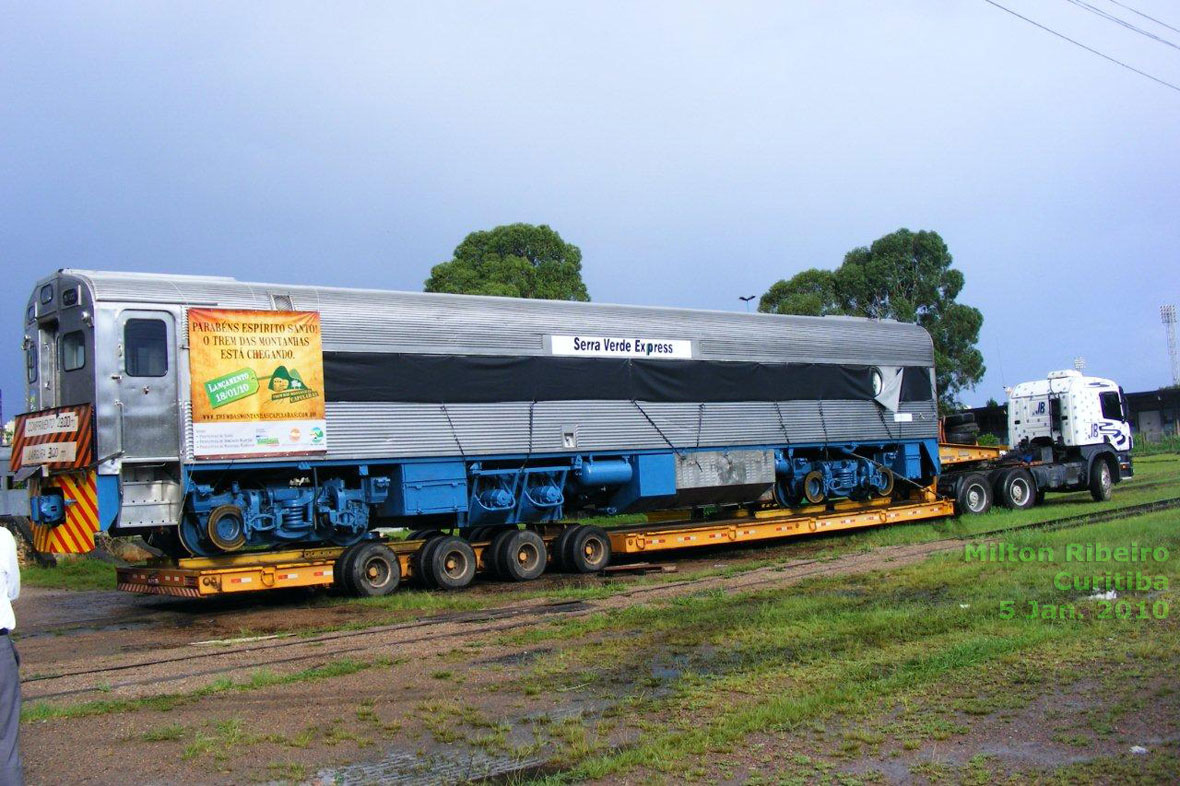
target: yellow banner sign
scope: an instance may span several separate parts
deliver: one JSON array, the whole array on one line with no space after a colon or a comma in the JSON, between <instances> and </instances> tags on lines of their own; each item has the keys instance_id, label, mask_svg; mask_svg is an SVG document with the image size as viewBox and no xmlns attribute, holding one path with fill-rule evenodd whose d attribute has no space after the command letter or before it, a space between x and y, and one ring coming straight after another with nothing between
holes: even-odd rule
<instances>
[{"instance_id":1,"label":"yellow banner sign","mask_svg":"<svg viewBox=\"0 0 1180 786\"><path fill-rule=\"evenodd\" d=\"M188 311L188 322L194 454L199 457L216 458L317 453L326 451L326 432L321 328L318 312L264 311L193 308Z\"/></svg>"}]
</instances>

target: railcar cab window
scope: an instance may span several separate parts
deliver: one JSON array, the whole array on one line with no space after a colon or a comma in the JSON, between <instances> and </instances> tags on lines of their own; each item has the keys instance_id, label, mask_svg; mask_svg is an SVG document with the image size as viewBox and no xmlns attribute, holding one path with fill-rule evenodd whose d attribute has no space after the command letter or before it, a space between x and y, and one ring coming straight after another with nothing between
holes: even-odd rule
<instances>
[{"instance_id":1,"label":"railcar cab window","mask_svg":"<svg viewBox=\"0 0 1180 786\"><path fill-rule=\"evenodd\" d=\"M1125 420L1121 402L1121 397L1119 393L1114 391L1100 393L1100 401L1103 418L1111 420Z\"/></svg>"},{"instance_id":2,"label":"railcar cab window","mask_svg":"<svg viewBox=\"0 0 1180 786\"><path fill-rule=\"evenodd\" d=\"M26 374L27 382L31 384L37 382L38 372L37 347L36 342L26 339Z\"/></svg>"},{"instance_id":3,"label":"railcar cab window","mask_svg":"<svg viewBox=\"0 0 1180 786\"><path fill-rule=\"evenodd\" d=\"M39 300L42 305L48 305L53 302L54 292L52 284L46 284L41 287L39 294Z\"/></svg>"},{"instance_id":4,"label":"railcar cab window","mask_svg":"<svg viewBox=\"0 0 1180 786\"><path fill-rule=\"evenodd\" d=\"M67 372L82 369L86 363L86 353L84 333L80 330L67 333L61 339L61 358L63 370Z\"/></svg>"},{"instance_id":5,"label":"railcar cab window","mask_svg":"<svg viewBox=\"0 0 1180 786\"><path fill-rule=\"evenodd\" d=\"M125 323L124 334L125 370L128 376L137 377L164 377L168 370L167 329L164 321L153 319L130 319Z\"/></svg>"}]
</instances>

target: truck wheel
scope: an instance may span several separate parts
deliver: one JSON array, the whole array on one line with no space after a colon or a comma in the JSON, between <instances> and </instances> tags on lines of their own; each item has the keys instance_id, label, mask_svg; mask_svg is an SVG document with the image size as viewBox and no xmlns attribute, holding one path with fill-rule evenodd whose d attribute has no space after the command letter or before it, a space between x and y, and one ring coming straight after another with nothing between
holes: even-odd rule
<instances>
[{"instance_id":1,"label":"truck wheel","mask_svg":"<svg viewBox=\"0 0 1180 786\"><path fill-rule=\"evenodd\" d=\"M596 526L582 526L575 529L575 534L568 539L563 556L564 563L571 572L584 573L598 572L606 567L611 558L611 541L605 530Z\"/></svg>"},{"instance_id":2,"label":"truck wheel","mask_svg":"<svg viewBox=\"0 0 1180 786\"><path fill-rule=\"evenodd\" d=\"M352 588L356 595L363 597L386 596L395 591L400 583L401 575L400 563L397 556L388 548L381 543L369 542L359 545L345 566L347 570L345 583Z\"/></svg>"},{"instance_id":3,"label":"truck wheel","mask_svg":"<svg viewBox=\"0 0 1180 786\"><path fill-rule=\"evenodd\" d=\"M1106 501L1112 498L1112 478L1110 466L1103 456L1094 460L1090 468L1089 481L1089 489L1093 499L1097 501Z\"/></svg>"},{"instance_id":4,"label":"truck wheel","mask_svg":"<svg viewBox=\"0 0 1180 786\"><path fill-rule=\"evenodd\" d=\"M462 539L453 536L443 538L435 544L430 553L428 561L424 561L423 568L429 573L432 584L441 590L454 590L466 587L473 581L476 571L476 557L474 551L468 543Z\"/></svg>"},{"instance_id":5,"label":"truck wheel","mask_svg":"<svg viewBox=\"0 0 1180 786\"><path fill-rule=\"evenodd\" d=\"M974 413L968 412L963 413L955 413L948 415L944 418L944 425L947 430L951 430L969 423L975 423L975 417Z\"/></svg>"},{"instance_id":6,"label":"truck wheel","mask_svg":"<svg viewBox=\"0 0 1180 786\"><path fill-rule=\"evenodd\" d=\"M1036 485L1031 473L1022 468L1013 468L1001 474L997 486L997 499L1005 507L1016 510L1021 510L1029 508L1036 504L1037 494Z\"/></svg>"},{"instance_id":7,"label":"truck wheel","mask_svg":"<svg viewBox=\"0 0 1180 786\"><path fill-rule=\"evenodd\" d=\"M497 571L501 578L513 581L526 581L536 579L543 573L547 563L548 555L544 541L539 535L529 530L510 530L506 537L498 536L499 543L494 554Z\"/></svg>"},{"instance_id":8,"label":"truck wheel","mask_svg":"<svg viewBox=\"0 0 1180 786\"><path fill-rule=\"evenodd\" d=\"M962 478L959 483L956 495L956 507L959 514L967 514L976 515L985 513L991 508L993 497L990 485L985 477L978 473L972 473Z\"/></svg>"}]
</instances>

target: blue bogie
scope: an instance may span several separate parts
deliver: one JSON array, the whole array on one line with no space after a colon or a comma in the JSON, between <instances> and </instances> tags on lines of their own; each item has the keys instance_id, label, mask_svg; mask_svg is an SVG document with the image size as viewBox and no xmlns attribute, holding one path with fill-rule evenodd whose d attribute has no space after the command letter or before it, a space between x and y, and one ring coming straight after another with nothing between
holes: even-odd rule
<instances>
[{"instance_id":1,"label":"blue bogie","mask_svg":"<svg viewBox=\"0 0 1180 786\"><path fill-rule=\"evenodd\" d=\"M622 455L571 455L532 460L527 456L490 460L446 459L358 465L312 465L306 462L239 473L227 484L216 486L209 480L224 477L225 469L193 467L185 483L189 493L181 535L188 544L199 538L225 550L305 541L347 544L361 540L373 526L456 527L466 529L559 521L573 511L590 509L603 513L652 510L678 503L677 454L671 450ZM861 499L892 492L894 474L913 479L930 473L930 447L920 443L797 446L773 448L777 501L787 506L842 497Z\"/></svg>"}]
</instances>

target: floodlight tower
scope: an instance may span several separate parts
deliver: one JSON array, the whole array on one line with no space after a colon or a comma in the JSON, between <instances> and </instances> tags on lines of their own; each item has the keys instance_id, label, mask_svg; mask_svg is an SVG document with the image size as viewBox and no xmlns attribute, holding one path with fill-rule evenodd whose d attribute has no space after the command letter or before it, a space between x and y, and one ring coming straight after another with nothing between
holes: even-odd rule
<instances>
[{"instance_id":1,"label":"floodlight tower","mask_svg":"<svg viewBox=\"0 0 1180 786\"><path fill-rule=\"evenodd\" d=\"M1180 386L1180 361L1178 361L1176 330L1177 313L1175 304L1173 304L1161 306L1160 311L1162 321L1165 327L1167 337L1172 381L1173 386Z\"/></svg>"}]
</instances>

